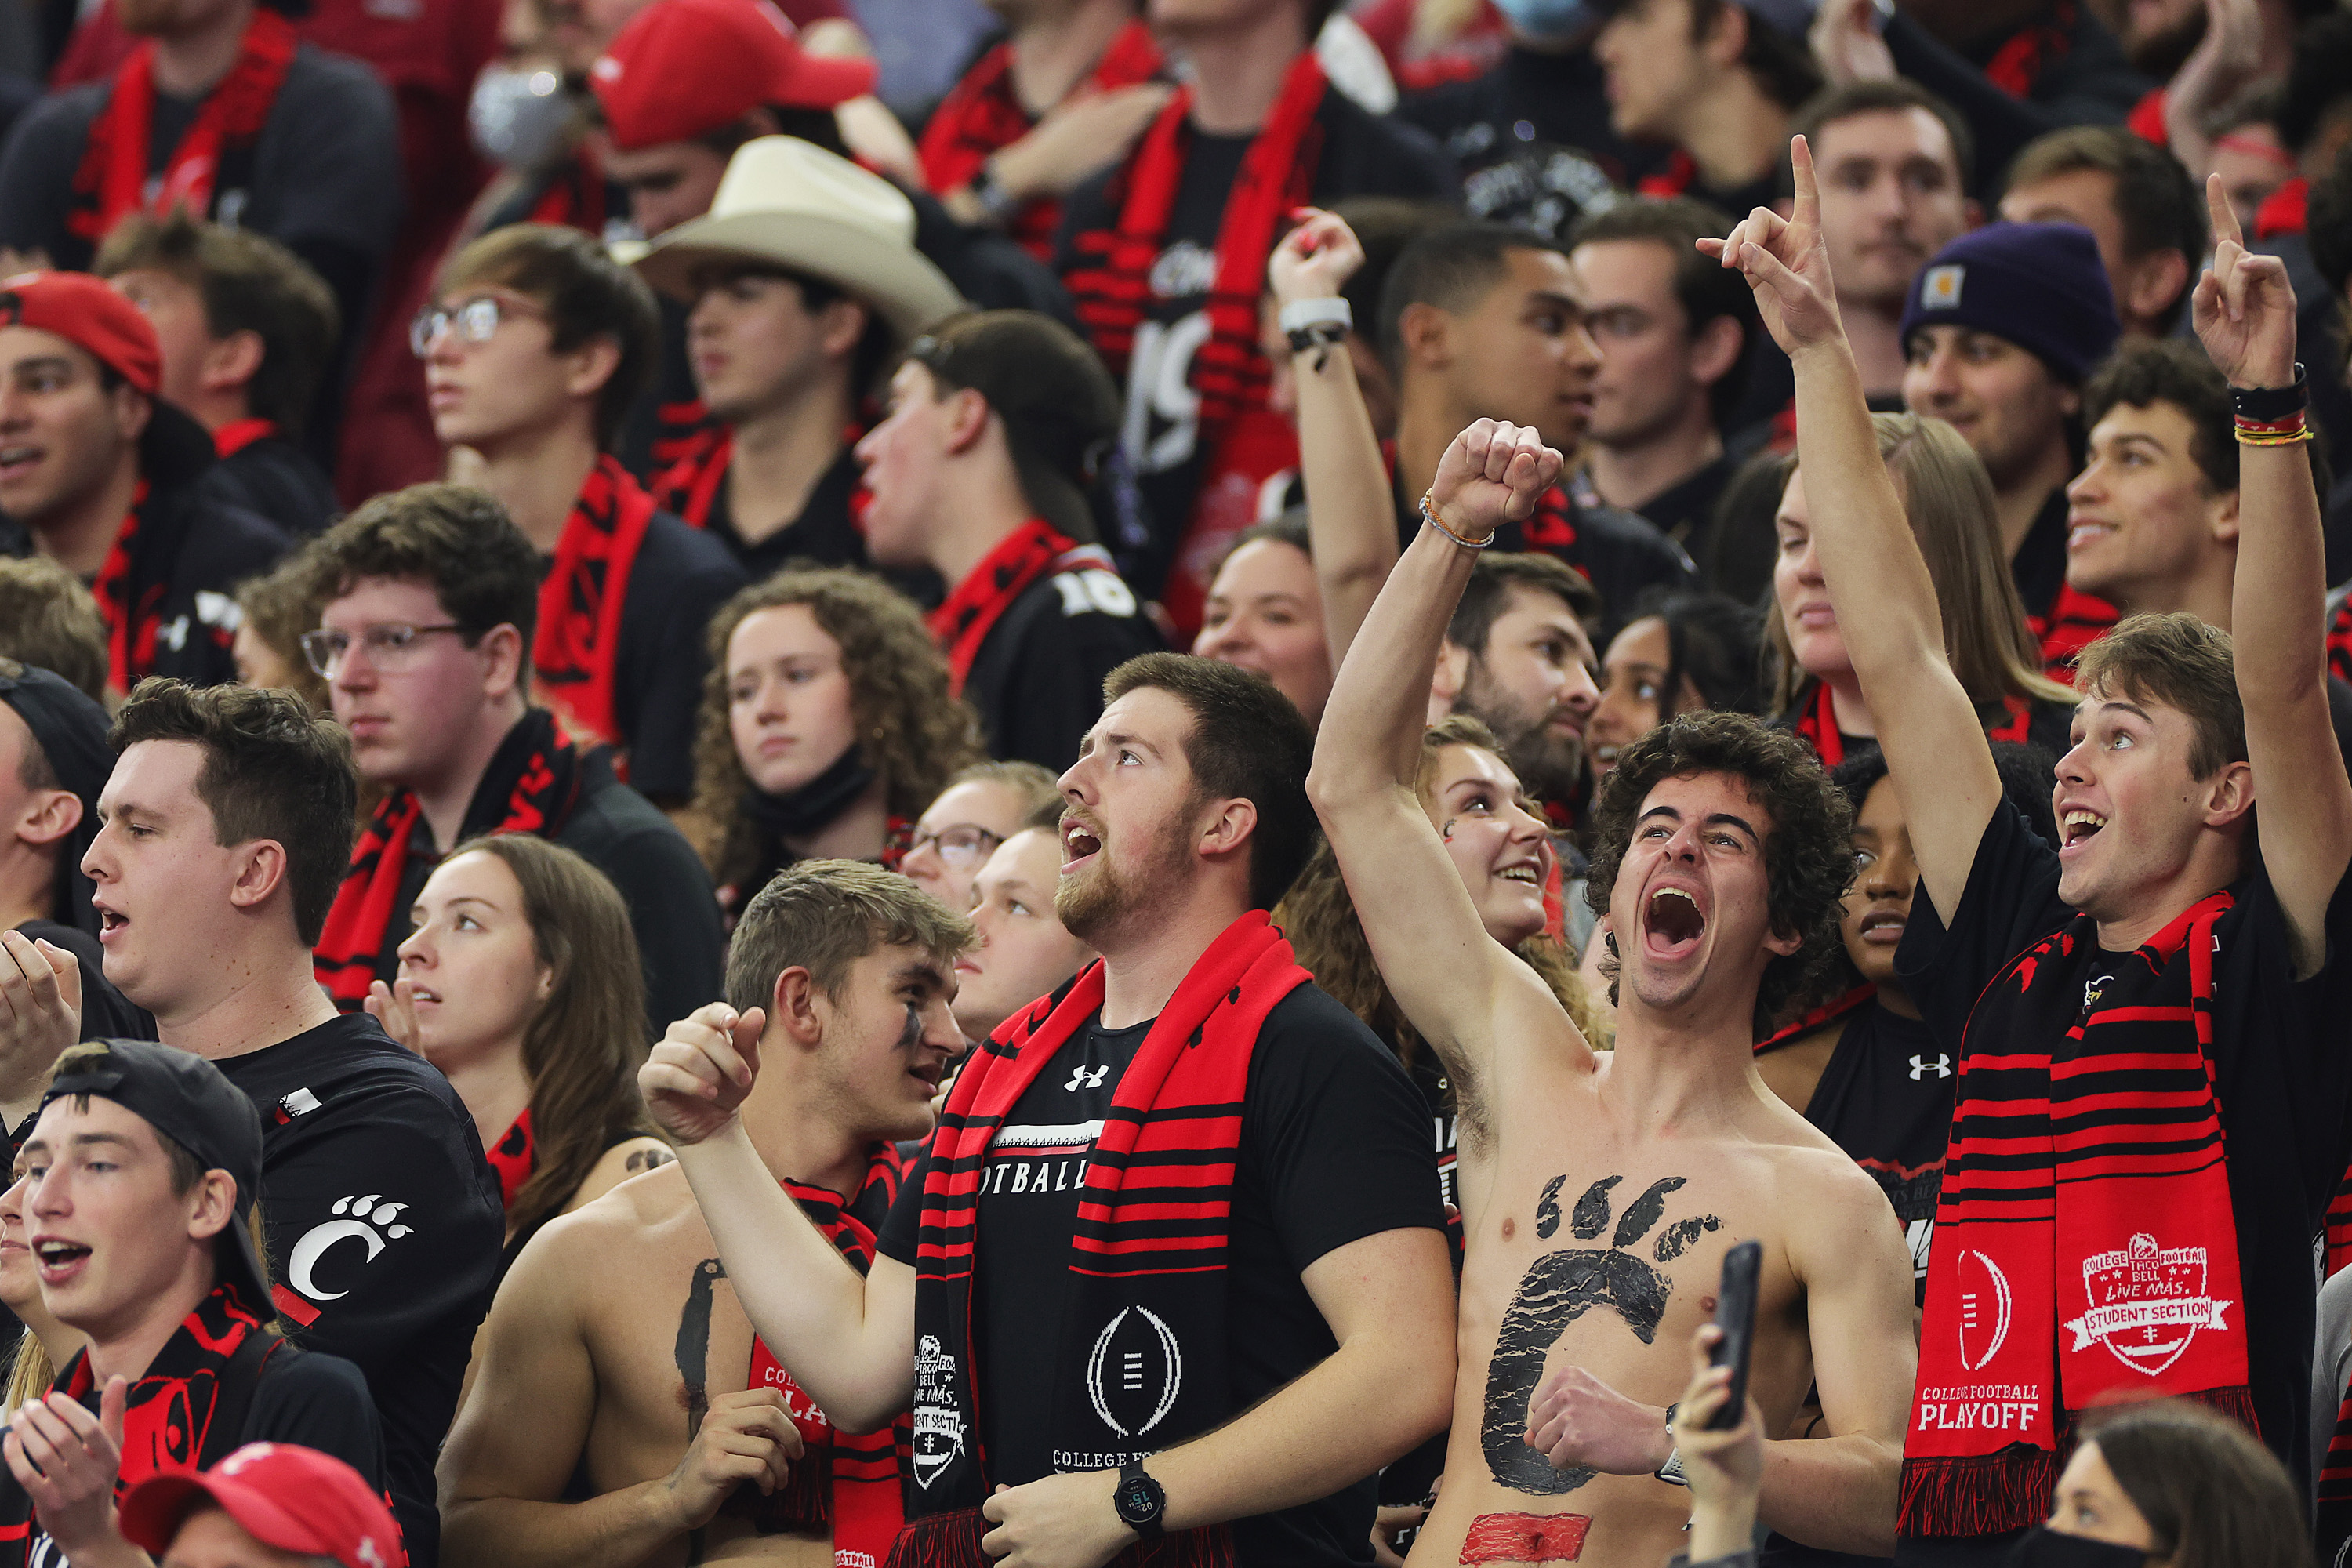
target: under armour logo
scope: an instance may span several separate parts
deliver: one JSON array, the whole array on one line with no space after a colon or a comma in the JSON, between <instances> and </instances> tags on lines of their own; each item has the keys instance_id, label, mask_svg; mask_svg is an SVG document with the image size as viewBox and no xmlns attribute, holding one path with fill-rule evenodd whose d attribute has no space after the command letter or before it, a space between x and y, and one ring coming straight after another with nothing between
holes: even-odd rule
<instances>
[{"instance_id":1,"label":"under armour logo","mask_svg":"<svg viewBox=\"0 0 2352 1568\"><path fill-rule=\"evenodd\" d=\"M1932 1072L1937 1078L1948 1078L1953 1075L1948 1054L1939 1053L1931 1062L1922 1056L1915 1055L1910 1058L1910 1079L1915 1082L1921 1081L1926 1075Z\"/></svg>"},{"instance_id":2,"label":"under armour logo","mask_svg":"<svg viewBox=\"0 0 2352 1568\"><path fill-rule=\"evenodd\" d=\"M1075 1068L1071 1079L1065 1086L1066 1091L1075 1092L1082 1089L1094 1089L1101 1087L1107 1076L1108 1064L1089 1069L1083 1066Z\"/></svg>"}]
</instances>

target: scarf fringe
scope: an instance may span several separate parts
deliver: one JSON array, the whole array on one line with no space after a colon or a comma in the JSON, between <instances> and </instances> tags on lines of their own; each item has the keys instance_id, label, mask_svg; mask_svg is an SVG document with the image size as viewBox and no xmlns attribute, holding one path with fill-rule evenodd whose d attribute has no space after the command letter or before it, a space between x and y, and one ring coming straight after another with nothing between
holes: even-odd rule
<instances>
[{"instance_id":1,"label":"scarf fringe","mask_svg":"<svg viewBox=\"0 0 2352 1568\"><path fill-rule=\"evenodd\" d=\"M982 1551L982 1539L992 1527L975 1508L928 1515L909 1521L892 1544L882 1568L993 1568L994 1561ZM1229 1525L1221 1524L1138 1542L1114 1557L1107 1568L1232 1568L1236 1560Z\"/></svg>"},{"instance_id":2,"label":"scarf fringe","mask_svg":"<svg viewBox=\"0 0 2352 1568\"><path fill-rule=\"evenodd\" d=\"M1897 1532L1901 1537L1974 1537L1998 1534L2042 1523L2050 1515L2056 1483L2079 1438L2078 1420L2069 1412L2054 1452L2018 1443L1989 1455L1906 1459L1902 1468ZM2231 1419L2259 1437L2260 1428L2249 1387L2238 1386L2154 1397L2193 1403ZM2099 1409L2153 1400L2111 1400Z\"/></svg>"}]
</instances>

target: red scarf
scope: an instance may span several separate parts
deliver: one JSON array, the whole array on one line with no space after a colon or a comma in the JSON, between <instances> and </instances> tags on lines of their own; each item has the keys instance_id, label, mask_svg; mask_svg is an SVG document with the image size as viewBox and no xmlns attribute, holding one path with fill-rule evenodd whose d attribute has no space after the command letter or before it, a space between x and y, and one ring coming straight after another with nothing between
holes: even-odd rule
<instances>
[{"instance_id":1,"label":"red scarf","mask_svg":"<svg viewBox=\"0 0 2352 1568\"><path fill-rule=\"evenodd\" d=\"M1983 68L1983 74L1991 83L2018 100L2028 100L2047 64L2070 51L2075 16L2071 0L2058 0L2049 21L2028 25L2008 38Z\"/></svg>"},{"instance_id":2,"label":"red scarf","mask_svg":"<svg viewBox=\"0 0 2352 1568\"><path fill-rule=\"evenodd\" d=\"M138 483L130 510L92 584L92 591L107 623L109 638L109 683L113 689L126 693L154 668L154 648L161 624L161 606L169 584L161 573L139 574L136 557L155 552L138 551L140 536L149 521L143 513L151 488L143 479Z\"/></svg>"},{"instance_id":3,"label":"red scarf","mask_svg":"<svg viewBox=\"0 0 2352 1568\"><path fill-rule=\"evenodd\" d=\"M928 1511L910 1521L892 1563L970 1562L977 1510L990 1490L977 1406L982 1394L1037 1400L1048 1413L1056 1445L1090 1452L1159 1449L1231 1417L1224 1268L1248 1068L1269 1011L1309 978L1264 910L1251 910L1230 924L1196 961L1150 1029L1123 1077L1087 1162L1071 1251L1066 1355L1024 1384L990 1384L974 1374L971 1327L979 1191L991 1142L1024 1092L1103 1003L1104 966L1097 961L1064 988L1012 1017L967 1059L933 1139L922 1201L916 1302L917 1357L909 1497ZM1183 1346L1183 1378L1171 1382L1167 1404L1131 1433L1108 1422L1084 1371L1100 1324L1113 1323L1139 1311ZM1162 1544L1172 1563L1231 1563L1230 1539L1214 1530L1180 1532ZM1128 1174L1139 1174L1139 1193L1125 1192Z\"/></svg>"},{"instance_id":4,"label":"red scarf","mask_svg":"<svg viewBox=\"0 0 2352 1568\"><path fill-rule=\"evenodd\" d=\"M2225 1410L2252 1428L2236 1236L2211 1055L2214 925L2233 901L2226 890L2200 900L2131 955L2100 953L2093 921L2080 915L2011 962L1979 998L1963 1037L1954 1122L1937 1219L1912 1426L1906 1447L1899 1531L1904 1536L1978 1536L2017 1529L2045 1517L2078 1412L2117 1397L2189 1396Z\"/></svg>"},{"instance_id":5,"label":"red scarf","mask_svg":"<svg viewBox=\"0 0 2352 1568\"><path fill-rule=\"evenodd\" d=\"M903 1521L894 1431L889 1427L861 1435L842 1433L755 1334L746 1387L778 1389L803 1443L803 1458L792 1466L786 1487L764 1499L751 1488L739 1489L727 1511L747 1510L764 1531L830 1527L836 1563L877 1563L886 1555ZM862 1207L877 1217L894 1202L909 1163L887 1141L874 1148L865 1183L849 1206L828 1188L787 1180L782 1184L810 1218L862 1274L869 1271L876 1255L876 1229L850 1210Z\"/></svg>"},{"instance_id":6,"label":"red scarf","mask_svg":"<svg viewBox=\"0 0 2352 1568\"><path fill-rule=\"evenodd\" d=\"M971 180L991 155L1027 135L1036 122L1020 104L1012 82L1013 46L1006 42L989 52L948 92L928 121L919 148L925 183L940 195L957 190ZM1132 20L1115 36L1090 73L1064 101L1147 81L1159 74L1164 61L1145 24ZM1008 226L1008 234L1040 261L1050 264L1061 215L1061 202L1052 196L1024 202Z\"/></svg>"},{"instance_id":7,"label":"red scarf","mask_svg":"<svg viewBox=\"0 0 2352 1568\"><path fill-rule=\"evenodd\" d=\"M1800 698L1800 710L1792 726L1795 733L1812 746L1824 766L1833 768L1846 760L1843 735L1835 721L1832 693L1825 681L1811 680L1811 696ZM1990 741L2017 743L2029 740L2032 709L2028 699L2012 694L2001 699L2002 717L1985 727Z\"/></svg>"},{"instance_id":8,"label":"red scarf","mask_svg":"<svg viewBox=\"0 0 2352 1568\"><path fill-rule=\"evenodd\" d=\"M275 436L278 429L273 421L257 417L250 417L227 423L212 433L217 458L226 458L260 440Z\"/></svg>"},{"instance_id":9,"label":"red scarf","mask_svg":"<svg viewBox=\"0 0 2352 1568\"><path fill-rule=\"evenodd\" d=\"M2330 671L2339 678L2352 681L2352 597L2339 606L2328 627L2326 643Z\"/></svg>"},{"instance_id":10,"label":"red scarf","mask_svg":"<svg viewBox=\"0 0 2352 1568\"><path fill-rule=\"evenodd\" d=\"M2298 174L2277 187L2257 208L2254 226L2256 237L2266 239L2284 235L2305 233L2307 227L2309 181Z\"/></svg>"},{"instance_id":11,"label":"red scarf","mask_svg":"<svg viewBox=\"0 0 2352 1568\"><path fill-rule=\"evenodd\" d=\"M406 912L400 905L413 835L423 815L416 796L403 787L388 793L360 837L314 952L314 977L346 1013L359 1009L379 971L394 921ZM551 837L571 814L579 785L577 753L546 710L534 708L503 742L472 799L459 839L497 832L530 832Z\"/></svg>"},{"instance_id":12,"label":"red scarf","mask_svg":"<svg viewBox=\"0 0 2352 1568\"><path fill-rule=\"evenodd\" d=\"M1001 541L927 618L929 630L948 658L952 695L961 696L980 647L1001 617L1028 587L1049 571L1083 569L1087 566L1115 569L1098 546L1079 546L1041 519L1032 519Z\"/></svg>"},{"instance_id":13,"label":"red scarf","mask_svg":"<svg viewBox=\"0 0 2352 1568\"><path fill-rule=\"evenodd\" d=\"M69 233L96 245L125 216L139 210L163 216L182 205L198 218L209 217L224 155L250 147L261 133L294 58L298 42L292 26L281 14L265 5L256 8L233 66L210 94L171 154L152 195L147 176L154 97L154 41L142 41L120 68L105 105L90 127L84 154L74 176L66 226Z\"/></svg>"},{"instance_id":14,"label":"red scarf","mask_svg":"<svg viewBox=\"0 0 2352 1568\"><path fill-rule=\"evenodd\" d=\"M653 481L652 494L656 507L670 511L697 530L706 529L719 489L728 473L732 455L732 429L724 426L708 426L676 443L674 460L665 465Z\"/></svg>"},{"instance_id":15,"label":"red scarf","mask_svg":"<svg viewBox=\"0 0 2352 1568\"><path fill-rule=\"evenodd\" d=\"M511 1211L519 1195L535 1170L536 1152L530 1109L527 1105L495 1145L486 1151L486 1159L499 1178L503 1210Z\"/></svg>"},{"instance_id":16,"label":"red scarf","mask_svg":"<svg viewBox=\"0 0 2352 1568\"><path fill-rule=\"evenodd\" d=\"M583 141L552 171L528 215L528 221L572 226L602 238L607 219L607 187L600 164L591 146Z\"/></svg>"},{"instance_id":17,"label":"red scarf","mask_svg":"<svg viewBox=\"0 0 2352 1568\"><path fill-rule=\"evenodd\" d=\"M565 719L600 742L618 744L623 741L614 720L614 671L630 573L656 509L654 500L611 455L602 455L582 490L560 537L551 568L541 585L532 651L533 675L543 698Z\"/></svg>"},{"instance_id":18,"label":"red scarf","mask_svg":"<svg viewBox=\"0 0 2352 1568\"><path fill-rule=\"evenodd\" d=\"M1697 180L1697 165L1688 153L1677 148L1671 154L1664 167L1657 173L1643 177L1636 183L1636 194L1646 196L1672 196L1686 193Z\"/></svg>"},{"instance_id":19,"label":"red scarf","mask_svg":"<svg viewBox=\"0 0 2352 1568\"><path fill-rule=\"evenodd\" d=\"M2165 87L2151 88L2138 101L2126 118L2126 127L2144 140L2160 148L2168 148L2169 135L2167 124L2168 93Z\"/></svg>"},{"instance_id":20,"label":"red scarf","mask_svg":"<svg viewBox=\"0 0 2352 1568\"><path fill-rule=\"evenodd\" d=\"M2028 616L2028 627L2041 646L2046 676L2071 686L2074 676L2074 661L2080 652L2112 628L2121 617L2117 609L2107 602L2081 592L2070 584L2063 584L2044 615Z\"/></svg>"},{"instance_id":21,"label":"red scarf","mask_svg":"<svg viewBox=\"0 0 2352 1568\"><path fill-rule=\"evenodd\" d=\"M1199 625L1210 569L1231 536L1256 521L1259 487L1297 462L1296 438L1287 423L1265 407L1269 369L1258 347L1259 306L1267 260L1286 215L1308 200L1322 149L1317 113L1327 91L1327 80L1312 49L1295 59L1266 121L1245 153L1222 219L1216 247L1217 269L1206 307L1211 334L1193 354L1187 381L1199 398L1197 448L1203 461L1192 516L1181 521L1177 563L1162 594L1163 608L1187 636ZM1135 337L1151 301L1150 273L1160 252L1185 169L1192 91L1180 87L1120 173L1126 190L1114 229L1082 232L1072 242L1076 263L1066 279L1079 320L1118 381L1125 382Z\"/></svg>"}]
</instances>

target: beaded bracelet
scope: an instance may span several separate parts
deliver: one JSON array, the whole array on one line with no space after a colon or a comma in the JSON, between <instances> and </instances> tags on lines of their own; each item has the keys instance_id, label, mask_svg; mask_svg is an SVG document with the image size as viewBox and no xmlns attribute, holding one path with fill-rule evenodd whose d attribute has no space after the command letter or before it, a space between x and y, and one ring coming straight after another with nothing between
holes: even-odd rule
<instances>
[{"instance_id":1,"label":"beaded bracelet","mask_svg":"<svg viewBox=\"0 0 2352 1568\"><path fill-rule=\"evenodd\" d=\"M2235 423L2235 438L2241 446L2258 447L2286 446L2312 440L2315 433L2308 426L2304 414L2299 411L2286 419L2268 422L2255 422L2241 417Z\"/></svg>"},{"instance_id":2,"label":"beaded bracelet","mask_svg":"<svg viewBox=\"0 0 2352 1568\"><path fill-rule=\"evenodd\" d=\"M1463 547L1475 551L1482 551L1490 547L1494 542L1495 534L1491 531L1482 540L1473 540L1457 533L1440 520L1433 503L1433 489L1425 492L1420 502L1420 514L1428 524L1448 538Z\"/></svg>"}]
</instances>

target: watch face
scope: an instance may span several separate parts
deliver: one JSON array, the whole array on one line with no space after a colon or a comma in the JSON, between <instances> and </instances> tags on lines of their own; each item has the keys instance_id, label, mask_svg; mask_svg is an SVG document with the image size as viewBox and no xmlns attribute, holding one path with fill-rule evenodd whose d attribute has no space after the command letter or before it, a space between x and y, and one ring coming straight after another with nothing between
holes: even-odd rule
<instances>
[{"instance_id":1,"label":"watch face","mask_svg":"<svg viewBox=\"0 0 2352 1568\"><path fill-rule=\"evenodd\" d=\"M1148 1520L1156 1512L1155 1500L1150 1482L1142 1478L1133 1478L1121 1481L1116 1495L1118 1509L1122 1517L1131 1522Z\"/></svg>"}]
</instances>

